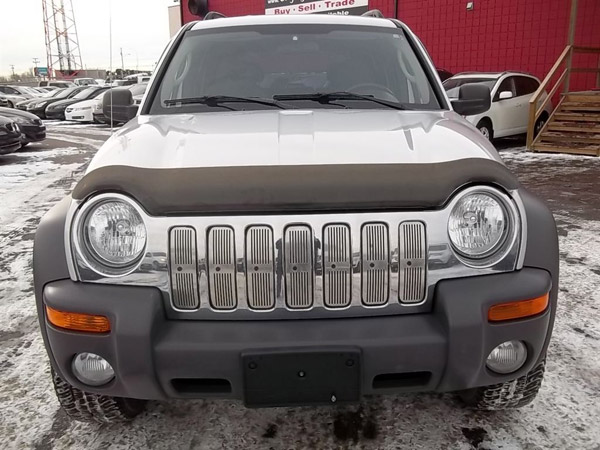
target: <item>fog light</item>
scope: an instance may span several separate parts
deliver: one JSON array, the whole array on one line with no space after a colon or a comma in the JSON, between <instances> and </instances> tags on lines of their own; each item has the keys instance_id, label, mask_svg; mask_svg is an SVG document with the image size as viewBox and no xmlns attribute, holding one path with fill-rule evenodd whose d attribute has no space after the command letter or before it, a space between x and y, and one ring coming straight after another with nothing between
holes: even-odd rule
<instances>
[{"instance_id":1,"label":"fog light","mask_svg":"<svg viewBox=\"0 0 600 450\"><path fill-rule=\"evenodd\" d=\"M72 370L78 380L85 384L92 386L100 386L106 384L114 378L115 374L113 368L105 359L98 355L91 353L84 352L76 355L72 363Z\"/></svg>"},{"instance_id":2,"label":"fog light","mask_svg":"<svg viewBox=\"0 0 600 450\"><path fill-rule=\"evenodd\" d=\"M507 341L494 348L487 358L486 364L489 369L500 374L506 374L514 372L523 366L527 357L527 350L523 342L519 341Z\"/></svg>"}]
</instances>

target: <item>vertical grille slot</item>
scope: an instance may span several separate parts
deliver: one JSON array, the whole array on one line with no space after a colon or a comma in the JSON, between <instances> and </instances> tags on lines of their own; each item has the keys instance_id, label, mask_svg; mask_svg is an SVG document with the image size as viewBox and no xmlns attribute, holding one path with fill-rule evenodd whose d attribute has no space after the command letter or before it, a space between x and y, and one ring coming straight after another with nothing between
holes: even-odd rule
<instances>
[{"instance_id":1,"label":"vertical grille slot","mask_svg":"<svg viewBox=\"0 0 600 450\"><path fill-rule=\"evenodd\" d=\"M399 277L399 300L403 303L417 303L425 299L426 285L426 262L427 252L425 226L422 222L411 221L401 223L399 229L399 256L400 260Z\"/></svg>"},{"instance_id":2,"label":"vertical grille slot","mask_svg":"<svg viewBox=\"0 0 600 450\"><path fill-rule=\"evenodd\" d=\"M296 309L303 309L310 308L313 303L313 246L312 231L309 226L301 225L286 227L284 238L285 246L285 270L286 292L286 303L289 308Z\"/></svg>"},{"instance_id":3,"label":"vertical grille slot","mask_svg":"<svg viewBox=\"0 0 600 450\"><path fill-rule=\"evenodd\" d=\"M209 230L207 248L209 291L211 305L214 309L221 310L227 310L234 309L237 305L237 294L235 274L236 267L235 260L235 248L234 233L232 229L228 227L214 227Z\"/></svg>"},{"instance_id":4,"label":"vertical grille slot","mask_svg":"<svg viewBox=\"0 0 600 450\"><path fill-rule=\"evenodd\" d=\"M323 236L323 300L325 305L329 307L345 307L349 305L351 301L352 258L350 242L350 228L346 225L328 225L324 227Z\"/></svg>"},{"instance_id":5,"label":"vertical grille slot","mask_svg":"<svg viewBox=\"0 0 600 450\"><path fill-rule=\"evenodd\" d=\"M389 295L389 239L387 226L384 224L375 223L371 224L365 224L362 229L361 238L362 270L362 300L365 305L370 306L379 306L387 303Z\"/></svg>"},{"instance_id":6,"label":"vertical grille slot","mask_svg":"<svg viewBox=\"0 0 600 450\"><path fill-rule=\"evenodd\" d=\"M190 227L176 227L171 229L169 239L169 249L172 299L174 307L184 310L193 310L199 308L199 292L198 287L197 264L196 234L194 229Z\"/></svg>"},{"instance_id":7,"label":"vertical grille slot","mask_svg":"<svg viewBox=\"0 0 600 450\"><path fill-rule=\"evenodd\" d=\"M272 229L266 226L252 226L247 230L246 239L246 267L247 293L248 303L251 308L260 310L271 309L275 306L274 281L274 261L273 234Z\"/></svg>"}]
</instances>

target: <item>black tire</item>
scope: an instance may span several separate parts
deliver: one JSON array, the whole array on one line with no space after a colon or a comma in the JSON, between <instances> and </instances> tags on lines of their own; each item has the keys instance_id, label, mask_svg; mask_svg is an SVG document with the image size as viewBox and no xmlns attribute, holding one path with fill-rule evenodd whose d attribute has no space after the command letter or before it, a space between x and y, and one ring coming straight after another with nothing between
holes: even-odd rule
<instances>
[{"instance_id":1,"label":"black tire","mask_svg":"<svg viewBox=\"0 0 600 450\"><path fill-rule=\"evenodd\" d=\"M141 400L113 397L102 395L88 393L80 390L72 386L60 377L52 370L52 375L55 392L60 404L65 411L72 419L83 422L100 423L104 424L121 423L130 421L144 411L146 402Z\"/></svg>"},{"instance_id":2,"label":"black tire","mask_svg":"<svg viewBox=\"0 0 600 450\"><path fill-rule=\"evenodd\" d=\"M527 405L533 401L537 395L541 386L543 380L545 369L545 359L525 375L512 381L471 389L464 391L458 393L460 397L468 406L478 410L485 410L489 411L513 409L520 408Z\"/></svg>"},{"instance_id":3,"label":"black tire","mask_svg":"<svg viewBox=\"0 0 600 450\"><path fill-rule=\"evenodd\" d=\"M487 139L491 142L493 139L493 128L491 122L487 119L484 119L480 120L476 127L480 132Z\"/></svg>"},{"instance_id":4,"label":"black tire","mask_svg":"<svg viewBox=\"0 0 600 450\"><path fill-rule=\"evenodd\" d=\"M10 100L6 103L8 103L8 108L14 108L14 105Z\"/></svg>"},{"instance_id":5,"label":"black tire","mask_svg":"<svg viewBox=\"0 0 600 450\"><path fill-rule=\"evenodd\" d=\"M548 119L547 115L544 112L538 119L535 124L534 131L534 137L538 135L542 130L546 123Z\"/></svg>"}]
</instances>

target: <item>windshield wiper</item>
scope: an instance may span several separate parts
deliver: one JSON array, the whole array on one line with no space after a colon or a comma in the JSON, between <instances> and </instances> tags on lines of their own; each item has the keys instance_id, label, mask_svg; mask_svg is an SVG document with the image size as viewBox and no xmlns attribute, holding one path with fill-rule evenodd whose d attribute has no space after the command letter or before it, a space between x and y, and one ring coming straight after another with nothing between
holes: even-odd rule
<instances>
[{"instance_id":1,"label":"windshield wiper","mask_svg":"<svg viewBox=\"0 0 600 450\"><path fill-rule=\"evenodd\" d=\"M223 103L252 103L275 107L281 109L286 109L285 106L276 100L251 97L243 97L219 95L213 96L191 97L187 98L169 99L164 101L165 106L170 106L178 104L184 105L195 104L202 104L211 107L221 107Z\"/></svg>"},{"instance_id":2,"label":"windshield wiper","mask_svg":"<svg viewBox=\"0 0 600 450\"><path fill-rule=\"evenodd\" d=\"M382 105L393 109L402 110L407 110L408 108L398 103L381 99L371 96L365 95L344 91L339 91L337 92L324 93L304 94L276 95L272 96L276 100L288 101L301 100L315 101L324 104L329 104L333 101L340 100L355 100L368 101Z\"/></svg>"}]
</instances>

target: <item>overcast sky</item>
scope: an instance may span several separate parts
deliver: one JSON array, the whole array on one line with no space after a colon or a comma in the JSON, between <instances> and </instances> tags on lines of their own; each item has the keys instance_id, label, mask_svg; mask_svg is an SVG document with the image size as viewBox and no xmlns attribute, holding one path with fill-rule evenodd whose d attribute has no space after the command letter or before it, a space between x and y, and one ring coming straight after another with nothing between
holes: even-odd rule
<instances>
[{"instance_id":1,"label":"overcast sky","mask_svg":"<svg viewBox=\"0 0 600 450\"><path fill-rule=\"evenodd\" d=\"M112 1L113 57L113 68L121 67L119 51L123 48L126 68L135 69L139 59L139 69L146 70L152 69L169 39L167 6L174 4L174 0L72 0L77 24L81 52L84 68L109 68L110 59L109 30L109 6ZM0 75L7 75L11 73L10 65L14 64L16 73L24 72L34 66L32 58L40 58L39 66L46 66L46 60L42 6L42 0L0 0L2 7L0 26Z\"/></svg>"}]
</instances>

